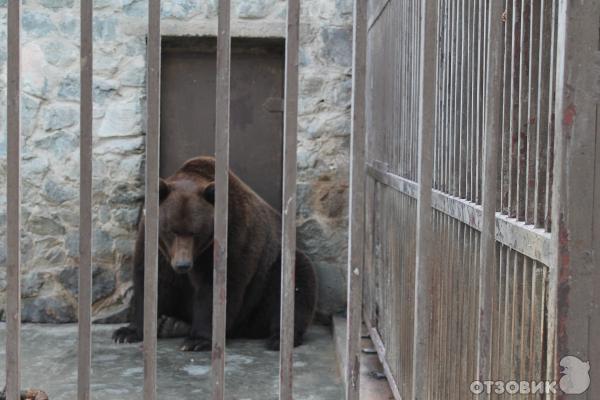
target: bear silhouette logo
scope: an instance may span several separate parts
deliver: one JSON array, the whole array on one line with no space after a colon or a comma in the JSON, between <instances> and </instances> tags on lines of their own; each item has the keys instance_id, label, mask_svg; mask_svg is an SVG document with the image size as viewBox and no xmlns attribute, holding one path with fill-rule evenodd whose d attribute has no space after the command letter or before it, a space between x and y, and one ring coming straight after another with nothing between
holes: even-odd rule
<instances>
[{"instance_id":1,"label":"bear silhouette logo","mask_svg":"<svg viewBox=\"0 0 600 400\"><path fill-rule=\"evenodd\" d=\"M590 367L589 362L584 362L574 356L567 356L561 359L560 364L562 368L561 373L562 377L559 382L560 389L566 394L573 394L575 395L584 393L590 387L590 380L589 373Z\"/></svg>"}]
</instances>

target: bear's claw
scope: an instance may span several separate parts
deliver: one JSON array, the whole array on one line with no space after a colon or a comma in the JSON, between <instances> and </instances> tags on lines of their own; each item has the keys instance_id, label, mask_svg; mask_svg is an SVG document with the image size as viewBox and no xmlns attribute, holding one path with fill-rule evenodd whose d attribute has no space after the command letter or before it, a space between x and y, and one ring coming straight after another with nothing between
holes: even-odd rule
<instances>
[{"instance_id":1,"label":"bear's claw","mask_svg":"<svg viewBox=\"0 0 600 400\"><path fill-rule=\"evenodd\" d=\"M181 351L207 351L211 349L211 341L206 339L197 338L186 338L180 348Z\"/></svg>"},{"instance_id":2,"label":"bear's claw","mask_svg":"<svg viewBox=\"0 0 600 400\"><path fill-rule=\"evenodd\" d=\"M112 338L115 343L132 343L139 342L143 339L137 334L137 330L134 327L129 326L125 327L122 327L118 329L113 333Z\"/></svg>"}]
</instances>

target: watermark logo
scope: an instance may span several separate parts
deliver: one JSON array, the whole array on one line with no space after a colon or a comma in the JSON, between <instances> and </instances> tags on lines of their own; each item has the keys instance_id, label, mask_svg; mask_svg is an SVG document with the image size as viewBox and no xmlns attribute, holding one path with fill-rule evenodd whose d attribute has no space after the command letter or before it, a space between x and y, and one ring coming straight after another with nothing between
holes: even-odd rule
<instances>
[{"instance_id":1,"label":"watermark logo","mask_svg":"<svg viewBox=\"0 0 600 400\"><path fill-rule=\"evenodd\" d=\"M581 394L587 391L590 385L590 380L589 373L590 367L589 362L585 362L574 356L565 356L560 362L562 376L558 382L554 381L518 381L514 380L508 381L476 381L471 384L470 389L473 394L490 394L494 393L499 394L556 394L559 388L564 394Z\"/></svg>"},{"instance_id":2,"label":"watermark logo","mask_svg":"<svg viewBox=\"0 0 600 400\"><path fill-rule=\"evenodd\" d=\"M562 392L566 394L581 394L588 390L590 383L589 371L590 367L589 362L584 362L578 358L573 356L565 356L560 362L562 376L559 382L559 385Z\"/></svg>"}]
</instances>

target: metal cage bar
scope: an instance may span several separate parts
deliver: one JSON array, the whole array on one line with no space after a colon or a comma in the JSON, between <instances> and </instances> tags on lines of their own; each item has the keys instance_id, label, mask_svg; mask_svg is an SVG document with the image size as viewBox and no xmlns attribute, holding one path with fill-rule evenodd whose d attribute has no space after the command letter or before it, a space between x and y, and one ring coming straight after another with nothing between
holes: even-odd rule
<instances>
[{"instance_id":1,"label":"metal cage bar","mask_svg":"<svg viewBox=\"0 0 600 400\"><path fill-rule=\"evenodd\" d=\"M93 0L81 0L81 14L80 83L80 201L79 252L80 251L78 309L78 376L77 395L79 400L90 400L91 348L92 285L92 148L93 136L92 132L93 108L93 89L92 85L93 73L93 34L92 29L93 19Z\"/></svg>"},{"instance_id":2,"label":"metal cage bar","mask_svg":"<svg viewBox=\"0 0 600 400\"><path fill-rule=\"evenodd\" d=\"M360 393L360 340L361 322L365 235L365 192L366 184L365 157L366 145L365 114L367 30L367 0L354 0L353 54L353 75L352 104L350 166L351 164L350 180L349 229L348 245L347 290L347 328L345 384L345 400L358 400Z\"/></svg>"},{"instance_id":3,"label":"metal cage bar","mask_svg":"<svg viewBox=\"0 0 600 400\"><path fill-rule=\"evenodd\" d=\"M230 17L231 0L219 0L218 15L217 57L216 100L215 151L215 208L214 231L214 256L212 334L212 400L224 400L225 357L227 286L227 256L229 163L230 113L230 76L231 54Z\"/></svg>"},{"instance_id":4,"label":"metal cage bar","mask_svg":"<svg viewBox=\"0 0 600 400\"><path fill-rule=\"evenodd\" d=\"M21 194L20 179L21 132L20 115L20 93L21 53L20 48L21 26L21 0L9 0L7 14L7 310L6 371L6 391L7 399L15 400L19 398L21 360L20 355L21 286L20 271L20 226L21 222L20 207Z\"/></svg>"},{"instance_id":5,"label":"metal cage bar","mask_svg":"<svg viewBox=\"0 0 600 400\"><path fill-rule=\"evenodd\" d=\"M549 316L548 355L546 361L547 379L559 379L561 375L561 357L574 354L591 366L600 364L600 351L595 344L600 333L599 298L597 290L600 279L600 247L597 235L600 231L600 223L597 218L600 205L600 113L598 103L598 74L597 62L600 58L600 47L598 39L600 24L600 2L575 2L562 0L557 3L556 62L556 85L554 153L551 218L552 243L556 250L553 261L554 265L549 274ZM599 398L600 390L594 383L599 381L599 370L592 367L588 370L592 384L582 397Z\"/></svg>"},{"instance_id":6,"label":"metal cage bar","mask_svg":"<svg viewBox=\"0 0 600 400\"><path fill-rule=\"evenodd\" d=\"M159 154L160 132L160 73L161 51L160 20L160 0L149 0L148 16L147 65L147 129L146 146L145 219L144 288L144 321L143 334L144 342L143 346L144 362L144 384L143 391L145 400L153 400L157 399L156 390L156 381L157 365L156 361L157 339L157 312L158 272L158 227L159 205Z\"/></svg>"},{"instance_id":7,"label":"metal cage bar","mask_svg":"<svg viewBox=\"0 0 600 400\"><path fill-rule=\"evenodd\" d=\"M492 294L495 276L492 271L496 263L496 189L498 185L498 147L500 143L502 123L502 86L497 83L502 81L504 53L504 27L501 19L493 18L488 28L488 50L486 74L484 82L488 96L486 106L483 111L484 125L483 147L482 192L482 219L480 249L480 259L478 325L479 336L477 350L477 376L480 381L489 380L491 371L491 349L493 302ZM504 0L492 0L487 11L492 15L502 15L504 8Z\"/></svg>"},{"instance_id":8,"label":"metal cage bar","mask_svg":"<svg viewBox=\"0 0 600 400\"><path fill-rule=\"evenodd\" d=\"M418 103L418 172L419 186L417 200L416 250L415 295L414 316L412 398L417 399L429 392L429 378L425 372L429 361L429 341L431 322L432 304L430 296L431 275L434 262L428 247L433 239L433 209L431 205L432 187L434 118L436 98L437 30L438 9L436 0L425 0L421 2L420 25L420 38L419 63L420 73Z\"/></svg>"},{"instance_id":9,"label":"metal cage bar","mask_svg":"<svg viewBox=\"0 0 600 400\"><path fill-rule=\"evenodd\" d=\"M284 143L283 165L282 222L281 293L280 326L280 366L279 399L284 400L293 400L293 363L294 329L295 271L296 251L296 197L298 108L298 69L300 0L288 0L287 9L287 24L285 58L284 117L283 137Z\"/></svg>"}]
</instances>

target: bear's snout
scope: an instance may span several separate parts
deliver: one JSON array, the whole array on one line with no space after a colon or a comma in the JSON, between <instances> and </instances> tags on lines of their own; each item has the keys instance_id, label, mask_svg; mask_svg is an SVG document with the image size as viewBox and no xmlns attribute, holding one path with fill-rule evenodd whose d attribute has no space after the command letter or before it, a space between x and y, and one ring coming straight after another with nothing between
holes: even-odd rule
<instances>
[{"instance_id":1,"label":"bear's snout","mask_svg":"<svg viewBox=\"0 0 600 400\"><path fill-rule=\"evenodd\" d=\"M185 273L189 271L192 267L192 263L189 261L177 261L173 266L176 271L181 273Z\"/></svg>"},{"instance_id":2,"label":"bear's snout","mask_svg":"<svg viewBox=\"0 0 600 400\"><path fill-rule=\"evenodd\" d=\"M186 273L190 271L193 265L193 249L194 241L192 236L176 236L174 241L172 245L172 254L171 261L173 269L178 273Z\"/></svg>"}]
</instances>

